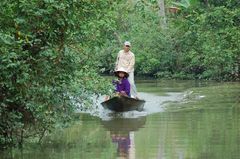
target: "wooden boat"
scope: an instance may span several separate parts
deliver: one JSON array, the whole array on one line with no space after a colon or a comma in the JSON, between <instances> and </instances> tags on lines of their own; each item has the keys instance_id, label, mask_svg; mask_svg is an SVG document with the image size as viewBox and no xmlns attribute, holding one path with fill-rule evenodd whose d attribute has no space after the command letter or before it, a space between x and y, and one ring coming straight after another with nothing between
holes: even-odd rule
<instances>
[{"instance_id":1,"label":"wooden boat","mask_svg":"<svg viewBox=\"0 0 240 159\"><path fill-rule=\"evenodd\" d=\"M136 110L138 111L142 111L144 106L145 101L143 100L141 100L133 98L122 96L116 96L106 101L101 103L105 109L106 108L107 108L113 111L120 112Z\"/></svg>"}]
</instances>

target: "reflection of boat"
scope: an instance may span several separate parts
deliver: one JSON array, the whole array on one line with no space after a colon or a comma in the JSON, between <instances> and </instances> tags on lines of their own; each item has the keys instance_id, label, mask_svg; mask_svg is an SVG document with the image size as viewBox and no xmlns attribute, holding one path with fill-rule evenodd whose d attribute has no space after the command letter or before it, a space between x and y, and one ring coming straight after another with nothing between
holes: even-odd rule
<instances>
[{"instance_id":1,"label":"reflection of boat","mask_svg":"<svg viewBox=\"0 0 240 159\"><path fill-rule=\"evenodd\" d=\"M142 127L145 123L146 122L146 118L144 115L143 117L137 118L113 118L112 120L106 121L101 121L102 125L108 130L114 132L119 131L117 132L122 131L127 132L131 131L135 131L139 129L138 128Z\"/></svg>"},{"instance_id":2,"label":"reflection of boat","mask_svg":"<svg viewBox=\"0 0 240 159\"><path fill-rule=\"evenodd\" d=\"M106 101L101 103L105 109L106 108L107 108L111 110L119 112L135 110L142 111L144 106L145 101L144 100L140 100L136 99L123 96L117 96L115 97L114 97Z\"/></svg>"}]
</instances>

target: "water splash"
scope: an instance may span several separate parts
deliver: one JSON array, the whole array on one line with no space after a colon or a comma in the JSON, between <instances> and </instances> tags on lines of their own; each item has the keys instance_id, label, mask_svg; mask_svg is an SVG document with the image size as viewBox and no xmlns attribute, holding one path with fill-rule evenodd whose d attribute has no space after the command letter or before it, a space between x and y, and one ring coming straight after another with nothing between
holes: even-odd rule
<instances>
[{"instance_id":1,"label":"water splash","mask_svg":"<svg viewBox=\"0 0 240 159\"><path fill-rule=\"evenodd\" d=\"M103 120L110 120L113 118L138 118L142 116L147 116L147 115L164 111L164 105L165 105L171 102L175 102L180 101L184 98L184 94L183 92L179 93L174 92L168 93L167 92L167 96L160 96L149 93L140 92L138 95L140 99L144 99L146 102L144 106L144 110L140 112L138 111L119 112L117 113L110 110L106 109L101 106L101 102L105 101L103 96L101 96L98 98L94 99L94 107L90 109L82 111L79 112L84 113L88 113L94 116L96 116L102 119Z\"/></svg>"}]
</instances>

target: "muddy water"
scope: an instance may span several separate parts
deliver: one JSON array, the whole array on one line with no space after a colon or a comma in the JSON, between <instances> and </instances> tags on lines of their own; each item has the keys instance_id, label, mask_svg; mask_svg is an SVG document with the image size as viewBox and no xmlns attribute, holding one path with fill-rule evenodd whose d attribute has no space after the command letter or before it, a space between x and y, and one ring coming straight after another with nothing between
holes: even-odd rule
<instances>
[{"instance_id":1,"label":"muddy water","mask_svg":"<svg viewBox=\"0 0 240 159\"><path fill-rule=\"evenodd\" d=\"M44 139L44 143L40 146L35 144L27 144L22 150L14 149L3 152L0 158L9 159L30 159L34 158L39 159L45 159L49 158L54 159L113 159L118 158L141 159L238 159L240 155L240 83L224 83L193 81L166 81L142 80L136 83L139 91L139 97L146 100L144 111L140 112L134 111L123 113L115 113L104 109L98 104L103 100L100 97L95 104L94 109L80 113L80 120L70 127L66 129L57 131L52 135Z\"/></svg>"}]
</instances>

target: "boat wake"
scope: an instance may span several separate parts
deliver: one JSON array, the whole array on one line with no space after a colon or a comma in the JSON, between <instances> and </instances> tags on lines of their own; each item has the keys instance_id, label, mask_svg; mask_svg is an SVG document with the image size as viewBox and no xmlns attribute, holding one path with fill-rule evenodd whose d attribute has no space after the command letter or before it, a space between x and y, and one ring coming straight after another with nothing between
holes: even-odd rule
<instances>
[{"instance_id":1,"label":"boat wake","mask_svg":"<svg viewBox=\"0 0 240 159\"><path fill-rule=\"evenodd\" d=\"M184 94L183 92L179 93L168 93L167 96L160 96L149 93L139 92L138 94L140 99L144 99L146 102L144 106L144 110L139 112L140 111L117 112L119 113L117 113L112 111L104 108L102 107L101 102L105 101L103 96L101 96L98 98L94 99L94 104L92 108L91 109L79 111L79 112L84 113L88 113L94 116L96 116L102 119L103 120L110 120L113 118L138 118L142 116L147 116L147 115L164 111L164 107L168 104L172 102L176 102L180 101L184 98Z\"/></svg>"}]
</instances>

